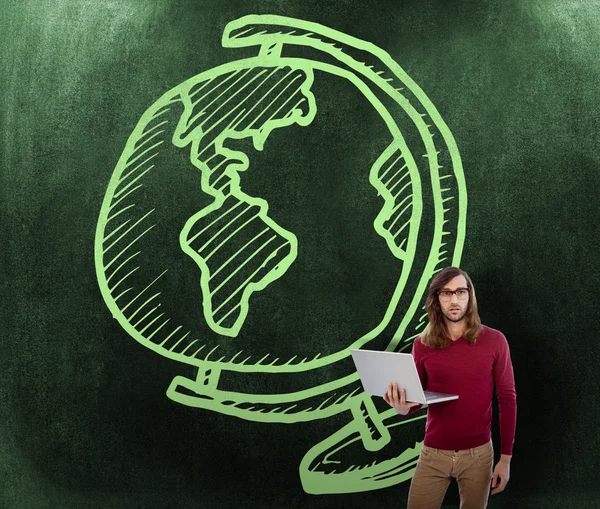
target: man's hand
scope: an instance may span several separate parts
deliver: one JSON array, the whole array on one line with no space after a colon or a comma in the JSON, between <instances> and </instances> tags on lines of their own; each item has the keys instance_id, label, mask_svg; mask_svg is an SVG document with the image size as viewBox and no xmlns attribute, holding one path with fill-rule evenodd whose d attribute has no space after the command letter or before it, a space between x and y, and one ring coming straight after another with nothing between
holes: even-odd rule
<instances>
[{"instance_id":1,"label":"man's hand","mask_svg":"<svg viewBox=\"0 0 600 509\"><path fill-rule=\"evenodd\" d=\"M401 415L407 415L411 408L419 405L419 403L407 402L406 399L406 392L403 388L399 393L397 384L391 384L391 382L388 386L388 391L383 397L386 402L391 406L395 408L397 412Z\"/></svg>"},{"instance_id":2,"label":"man's hand","mask_svg":"<svg viewBox=\"0 0 600 509\"><path fill-rule=\"evenodd\" d=\"M503 491L505 488L510 478L510 456L502 455L500 460L495 467L493 472L492 481L492 489L491 494L494 495Z\"/></svg>"}]
</instances>

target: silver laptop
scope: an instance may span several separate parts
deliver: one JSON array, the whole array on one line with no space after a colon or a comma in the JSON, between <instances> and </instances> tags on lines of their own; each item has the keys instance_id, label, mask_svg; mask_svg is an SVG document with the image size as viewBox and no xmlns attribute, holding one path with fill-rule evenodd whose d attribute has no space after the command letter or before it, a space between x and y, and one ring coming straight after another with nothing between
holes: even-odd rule
<instances>
[{"instance_id":1,"label":"silver laptop","mask_svg":"<svg viewBox=\"0 0 600 509\"><path fill-rule=\"evenodd\" d=\"M424 404L429 404L458 399L458 395L454 395L423 390L413 357L410 353L404 353L368 350L356 350L350 349L351 353L365 392L369 394L382 397L387 392L389 383L398 383L398 390L406 389L406 401Z\"/></svg>"}]
</instances>

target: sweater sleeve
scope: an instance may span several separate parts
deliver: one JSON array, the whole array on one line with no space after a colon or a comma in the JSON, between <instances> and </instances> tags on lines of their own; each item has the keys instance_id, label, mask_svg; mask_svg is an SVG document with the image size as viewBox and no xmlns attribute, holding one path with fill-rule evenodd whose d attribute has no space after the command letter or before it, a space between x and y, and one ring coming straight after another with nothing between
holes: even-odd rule
<instances>
[{"instance_id":1,"label":"sweater sleeve","mask_svg":"<svg viewBox=\"0 0 600 509\"><path fill-rule=\"evenodd\" d=\"M423 390L427 390L427 374L423 362L423 349L424 345L420 342L420 338L417 337L413 343L412 353L415 363L416 367L423 389Z\"/></svg>"},{"instance_id":2,"label":"sweater sleeve","mask_svg":"<svg viewBox=\"0 0 600 509\"><path fill-rule=\"evenodd\" d=\"M427 388L427 375L423 365L422 359L420 354L422 346L420 342L419 338L416 338L413 343L412 353L420 380L424 390L428 389ZM415 406L410 409L408 415L412 414L420 410L424 406L420 404L420 405Z\"/></svg>"},{"instance_id":3,"label":"sweater sleeve","mask_svg":"<svg viewBox=\"0 0 600 509\"><path fill-rule=\"evenodd\" d=\"M516 393L513 370L508 343L503 334L499 333L500 337L497 353L494 365L493 372L495 387L499 408L499 419L501 443L501 454L512 455L512 450L514 441L516 426Z\"/></svg>"}]
</instances>

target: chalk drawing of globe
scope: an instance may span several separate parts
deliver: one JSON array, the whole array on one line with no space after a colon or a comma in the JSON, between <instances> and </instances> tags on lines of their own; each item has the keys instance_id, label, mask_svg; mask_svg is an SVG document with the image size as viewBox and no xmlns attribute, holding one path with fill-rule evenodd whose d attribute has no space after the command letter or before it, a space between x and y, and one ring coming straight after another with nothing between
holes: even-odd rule
<instances>
[{"instance_id":1,"label":"chalk drawing of globe","mask_svg":"<svg viewBox=\"0 0 600 509\"><path fill-rule=\"evenodd\" d=\"M166 394L180 403L256 421L292 423L324 418L349 410L357 420L363 414L385 427L361 386L349 356L350 347L404 351L424 326L423 297L432 275L446 265L459 265L465 235L466 191L461 161L452 134L427 96L386 52L371 44L315 23L278 16L245 16L226 25L222 45L229 48L256 48L256 55L235 60L199 73L173 88L149 106L130 135L108 185L98 221L95 243L95 261L99 286L108 309L130 337L164 357L198 368L196 379L176 376Z\"/></svg>"}]
</instances>

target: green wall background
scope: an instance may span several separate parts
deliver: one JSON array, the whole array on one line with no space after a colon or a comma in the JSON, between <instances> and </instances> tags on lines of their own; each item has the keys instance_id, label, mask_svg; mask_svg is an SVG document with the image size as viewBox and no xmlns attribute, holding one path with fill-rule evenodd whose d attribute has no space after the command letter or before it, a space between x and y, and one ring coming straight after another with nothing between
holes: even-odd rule
<instances>
[{"instance_id":1,"label":"green wall background","mask_svg":"<svg viewBox=\"0 0 600 509\"><path fill-rule=\"evenodd\" d=\"M1 1L0 5L2 161L1 204L3 320L0 381L0 503L6 508L102 508L266 507L403 506L407 484L368 493L314 497L303 493L297 467L307 449L348 422L343 417L297 425L253 423L178 405L164 395L167 385L183 368L133 342L111 317L98 291L93 262L93 236L107 182L130 132L145 109L164 92L193 75L244 54L219 45L226 23L245 14L277 14L314 21L373 43L388 52L425 91L451 129L461 153L469 196L466 239L462 265L474 279L483 322L504 332L511 347L518 392L518 427L509 490L491 500L490 507L600 507L598 487L600 395L597 379L598 267L599 173L600 3L593 1L329 1L264 1L228 2L198 1ZM446 502L452 508L457 496L450 491Z\"/></svg>"}]
</instances>

